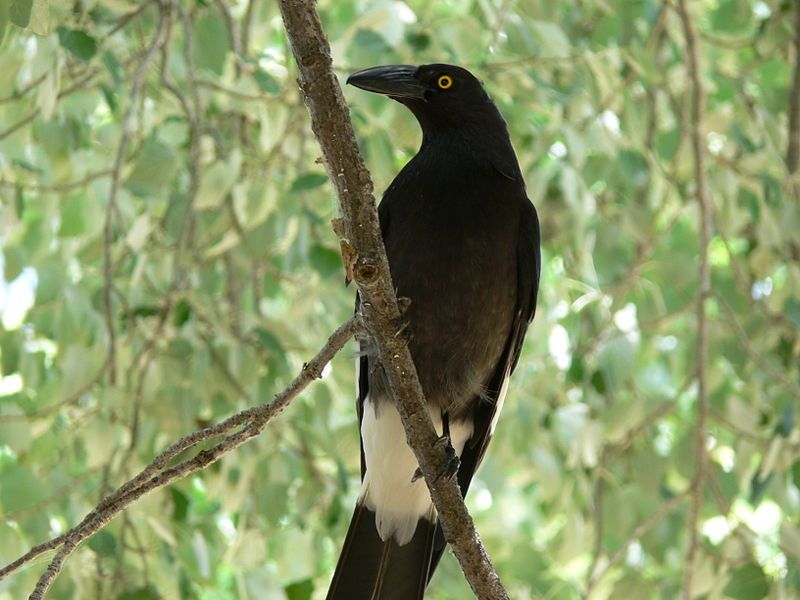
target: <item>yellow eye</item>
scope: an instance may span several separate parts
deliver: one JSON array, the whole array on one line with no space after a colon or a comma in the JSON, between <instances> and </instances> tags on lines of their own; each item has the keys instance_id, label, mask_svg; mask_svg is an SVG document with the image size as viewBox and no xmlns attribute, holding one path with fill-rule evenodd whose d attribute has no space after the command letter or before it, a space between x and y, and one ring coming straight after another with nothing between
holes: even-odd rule
<instances>
[{"instance_id":1,"label":"yellow eye","mask_svg":"<svg viewBox=\"0 0 800 600\"><path fill-rule=\"evenodd\" d=\"M451 88L453 84L453 80L450 76L446 75L440 75L437 81L438 88L445 90Z\"/></svg>"}]
</instances>

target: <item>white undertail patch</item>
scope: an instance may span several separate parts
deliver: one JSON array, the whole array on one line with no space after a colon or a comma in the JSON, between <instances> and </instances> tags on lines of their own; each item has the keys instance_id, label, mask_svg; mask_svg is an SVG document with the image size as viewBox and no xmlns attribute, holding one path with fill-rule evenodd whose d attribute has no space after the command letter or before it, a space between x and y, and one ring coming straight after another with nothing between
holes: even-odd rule
<instances>
[{"instance_id":1,"label":"white undertail patch","mask_svg":"<svg viewBox=\"0 0 800 600\"><path fill-rule=\"evenodd\" d=\"M410 542L420 518L435 514L426 484L422 479L411 482L419 463L408 445L399 414L392 402L382 402L376 414L375 404L366 397L361 427L361 432L366 463L366 471L362 486L361 499L368 508L376 513L376 527L380 536L384 541L393 536L399 546ZM450 422L451 445L459 456L473 431L473 425L470 421ZM437 433L442 434L442 423L439 409L431 406L429 410Z\"/></svg>"}]
</instances>

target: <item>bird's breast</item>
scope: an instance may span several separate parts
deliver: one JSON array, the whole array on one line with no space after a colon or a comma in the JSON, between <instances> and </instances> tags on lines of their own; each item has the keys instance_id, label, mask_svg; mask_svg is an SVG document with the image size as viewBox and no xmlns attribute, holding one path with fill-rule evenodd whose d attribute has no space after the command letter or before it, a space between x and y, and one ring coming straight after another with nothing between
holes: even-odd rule
<instances>
[{"instance_id":1,"label":"bird's breast","mask_svg":"<svg viewBox=\"0 0 800 600\"><path fill-rule=\"evenodd\" d=\"M392 203L385 241L393 281L399 296L410 297L411 303L408 314L411 350L428 401L448 408L461 406L480 395L494 369L508 337L516 300L516 247L518 222L513 203L483 185L465 186L457 182L441 182L409 192L404 199Z\"/></svg>"}]
</instances>

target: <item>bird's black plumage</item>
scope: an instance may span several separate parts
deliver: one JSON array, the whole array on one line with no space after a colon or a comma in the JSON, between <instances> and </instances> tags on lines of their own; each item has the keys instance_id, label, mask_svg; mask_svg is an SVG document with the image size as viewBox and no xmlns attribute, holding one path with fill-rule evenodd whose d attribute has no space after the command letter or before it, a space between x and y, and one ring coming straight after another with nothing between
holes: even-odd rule
<instances>
[{"instance_id":1,"label":"bird's black plumage","mask_svg":"<svg viewBox=\"0 0 800 600\"><path fill-rule=\"evenodd\" d=\"M389 96L409 107L424 131L421 148L385 191L378 213L396 294L411 300L407 315L410 349L435 425L449 424L453 445L460 458L458 481L465 494L490 440L510 375L516 365L527 327L534 315L540 271L539 222L528 196L505 122L479 81L465 69L451 65L435 64L416 67L403 65L371 68L351 76L348 83ZM373 351L362 347L357 407L361 426L364 485L327 598L412 600L421 597L445 546L424 482L410 483L416 466Z\"/></svg>"}]
</instances>

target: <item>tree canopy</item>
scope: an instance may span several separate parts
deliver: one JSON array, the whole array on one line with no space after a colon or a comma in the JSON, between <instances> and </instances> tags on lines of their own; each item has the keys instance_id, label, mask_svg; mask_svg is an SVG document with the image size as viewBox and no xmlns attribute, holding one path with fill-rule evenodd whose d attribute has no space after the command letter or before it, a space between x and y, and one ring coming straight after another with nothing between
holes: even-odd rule
<instances>
[{"instance_id":1,"label":"tree canopy","mask_svg":"<svg viewBox=\"0 0 800 600\"><path fill-rule=\"evenodd\" d=\"M319 0L338 75L377 64L447 62L466 66L481 79L506 118L542 226L543 260L539 305L491 447L466 502L511 598L678 598L690 572L692 596L719 599L791 598L800 595L800 429L795 415L800 394L800 178L800 3L783 0L691 0L682 20L682 2L647 0L433 0ZM345 287L339 240L330 227L337 208L295 79L297 73L276 3L251 0L4 0L0 13L0 567L79 522L102 497L134 475L175 439L272 397L292 379L353 310L353 290ZM75 551L47 597L133 599L323 598L360 485L351 346L260 435L212 465L140 499ZM379 193L419 147L419 128L405 108L384 98L345 89L356 131ZM471 593L454 559L447 555L429 590L432 599L464 598ZM0 599L25 597L47 564L40 559L0 581Z\"/></svg>"}]
</instances>

